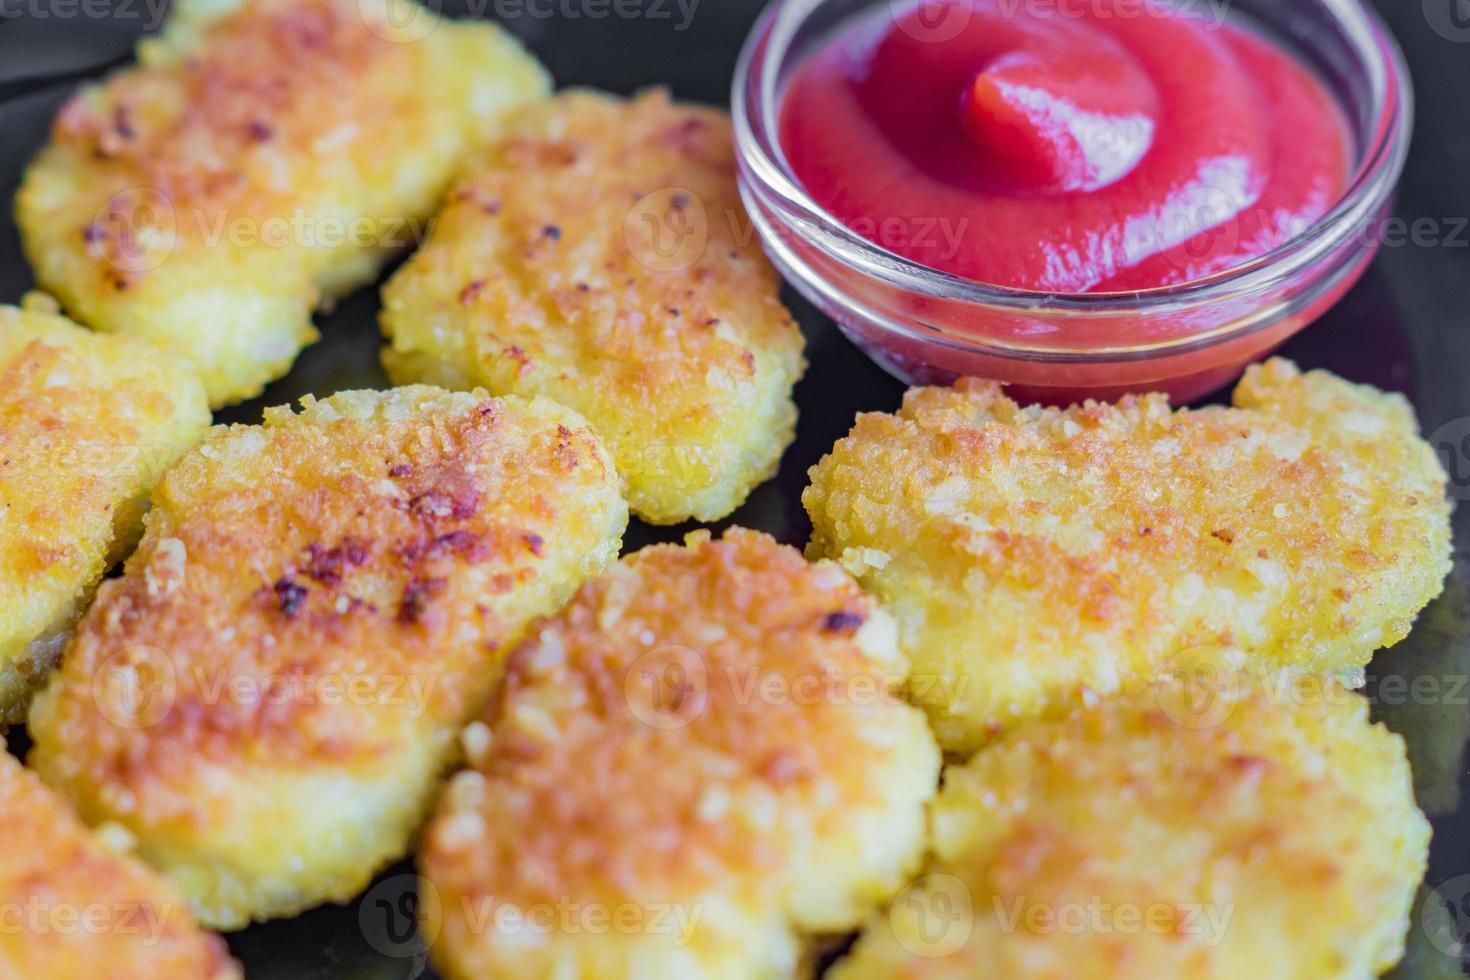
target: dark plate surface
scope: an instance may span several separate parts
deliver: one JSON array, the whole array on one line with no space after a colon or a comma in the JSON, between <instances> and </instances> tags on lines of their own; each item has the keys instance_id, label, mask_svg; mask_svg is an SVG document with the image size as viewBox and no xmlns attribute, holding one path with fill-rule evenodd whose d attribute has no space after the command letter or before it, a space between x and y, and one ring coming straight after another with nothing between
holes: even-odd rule
<instances>
[{"instance_id":1,"label":"dark plate surface","mask_svg":"<svg viewBox=\"0 0 1470 980\"><path fill-rule=\"evenodd\" d=\"M1301 363L1409 394L1451 468L1455 496L1470 500L1470 301L1470 118L1462 101L1470 86L1470 6L1462 0L1375 0L1406 51L1419 97L1418 132L1385 249L1363 281L1336 310L1290 343L1284 352ZM1395 976L1419 978L1461 976L1460 942L1470 936L1470 795L1464 746L1470 717L1470 506L1456 514L1457 567L1444 595L1424 613L1410 638L1372 664L1368 689L1378 715L1409 742L1420 804L1433 820L1435 833L1428 875L1408 938L1409 954ZM757 0L465 0L444 5L448 13L496 17L534 49L562 85L593 85L620 92L666 83L679 98L724 104L741 40L762 6ZM0 0L0 201L0 302L15 302L31 284L7 207L24 164L43 141L51 116L75 83L127 58L134 37L158 24L162 0ZM413 936L412 868L405 863L385 873L371 891L351 907L331 907L232 936L230 944L251 977L263 980L400 980L427 975L423 943ZM792 295L791 302L808 335L811 369L798 390L800 430L777 479L761 487L729 522L764 529L793 544L804 544L809 528L799 500L806 472L850 426L855 412L896 408L903 387L866 361L825 319ZM263 406L348 388L386 386L377 361L376 293L372 289L353 296L320 321L324 340L303 354L291 375L254 402L220 414L220 421L256 421ZM687 528L652 528L633 522L626 548L682 537Z\"/></svg>"}]
</instances>

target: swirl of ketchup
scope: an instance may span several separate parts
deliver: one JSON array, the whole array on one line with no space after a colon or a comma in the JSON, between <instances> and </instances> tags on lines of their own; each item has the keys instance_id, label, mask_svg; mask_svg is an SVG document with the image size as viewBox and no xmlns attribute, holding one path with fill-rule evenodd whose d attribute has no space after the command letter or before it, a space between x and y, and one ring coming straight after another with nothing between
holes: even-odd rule
<instances>
[{"instance_id":1,"label":"swirl of ketchup","mask_svg":"<svg viewBox=\"0 0 1470 980\"><path fill-rule=\"evenodd\" d=\"M1353 151L1344 113L1322 82L1288 51L1244 26L1175 9L1161 0L922 0L916 6L847 27L802 64L784 94L780 133L787 161L810 195L837 218L885 248L935 269L995 285L1052 292L1130 291L1196 280L1246 262L1281 245L1327 212L1345 191Z\"/></svg>"}]
</instances>

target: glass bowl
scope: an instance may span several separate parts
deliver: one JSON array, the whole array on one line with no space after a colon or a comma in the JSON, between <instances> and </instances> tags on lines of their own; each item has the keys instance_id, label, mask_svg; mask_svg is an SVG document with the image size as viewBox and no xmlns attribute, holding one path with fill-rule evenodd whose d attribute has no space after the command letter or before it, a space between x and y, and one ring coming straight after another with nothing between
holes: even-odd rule
<instances>
[{"instance_id":1,"label":"glass bowl","mask_svg":"<svg viewBox=\"0 0 1470 980\"><path fill-rule=\"evenodd\" d=\"M1356 163L1343 198L1323 217L1278 248L1236 268L1187 283L1126 293L1050 293L996 286L948 274L903 258L845 227L804 192L786 161L779 140L779 104L791 72L835 31L887 3L895 12L912 6L911 0L774 0L748 38L737 67L732 98L742 198L765 248L787 279L885 370L911 384L944 384L964 374L1007 382L1015 396L1059 403L1086 397L1111 398L1128 391L1163 390L1182 402L1215 390L1325 312L1355 283L1375 254L1410 143L1413 95L1401 52L1382 24L1359 0L1229 0L1229 15L1269 35L1315 70L1341 102L1350 127Z\"/></svg>"}]
</instances>

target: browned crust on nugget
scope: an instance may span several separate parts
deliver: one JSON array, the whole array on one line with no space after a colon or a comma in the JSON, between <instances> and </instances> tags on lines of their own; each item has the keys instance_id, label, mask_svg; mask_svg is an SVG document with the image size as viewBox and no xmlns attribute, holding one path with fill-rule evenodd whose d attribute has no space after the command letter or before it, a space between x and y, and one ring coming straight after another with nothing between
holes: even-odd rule
<instances>
[{"instance_id":1,"label":"browned crust on nugget","mask_svg":"<svg viewBox=\"0 0 1470 980\"><path fill-rule=\"evenodd\" d=\"M11 756L0 753L0 812L5 813L5 837L0 853L0 905L5 913L0 935L0 974L39 980L88 977L94 980L232 980L241 976L219 937L200 931L183 900L167 883L132 858L113 853L69 811L63 802Z\"/></svg>"},{"instance_id":2,"label":"browned crust on nugget","mask_svg":"<svg viewBox=\"0 0 1470 980\"><path fill-rule=\"evenodd\" d=\"M35 296L24 310L0 305L0 723L22 722L31 694L41 685L102 575L136 543L152 486L173 459L202 437L210 422L204 390L181 357L138 338L101 336L46 311L45 299Z\"/></svg>"},{"instance_id":3,"label":"browned crust on nugget","mask_svg":"<svg viewBox=\"0 0 1470 980\"><path fill-rule=\"evenodd\" d=\"M413 245L467 151L486 141L512 107L543 95L549 84L538 64L493 23L449 21L410 0L175 0L165 31L140 43L138 63L78 92L59 113L50 142L29 169L17 200L17 221L38 280L83 322L101 329L161 337L194 361L216 406L257 395L264 383L285 373L298 350L317 338L309 317L315 305L371 281L387 255Z\"/></svg>"},{"instance_id":4,"label":"browned crust on nugget","mask_svg":"<svg viewBox=\"0 0 1470 980\"><path fill-rule=\"evenodd\" d=\"M177 872L207 920L229 926L308 905L316 888L293 880L296 864L328 863L326 897L347 898L385 857L400 855L458 732L488 696L500 657L533 617L550 612L614 556L626 513L606 451L583 420L559 406L413 386L386 393L350 392L307 404L302 413L270 409L265 426L222 428L172 468L157 490L147 533L121 579L106 583L33 717L34 761L49 781L67 791L89 820L116 819L134 830L147 859ZM305 806L319 826L276 828L254 824ZM313 787L338 794L327 810L291 796Z\"/></svg>"},{"instance_id":5,"label":"browned crust on nugget","mask_svg":"<svg viewBox=\"0 0 1470 980\"><path fill-rule=\"evenodd\" d=\"M841 930L867 904L895 891L916 854L921 807L937 777L937 752L919 714L894 698L904 672L893 646L892 626L846 574L831 565L813 566L763 534L736 529L715 543L702 531L682 547L647 547L586 586L561 616L545 623L509 658L505 683L479 731L468 732L473 770L458 776L427 835L421 864L441 899L445 931L435 953L455 977L528 967L513 939L475 931L466 913L490 901L528 908L565 900L647 910L654 903L680 903L703 912L702 930L685 939L683 961L669 941L642 963L703 964L719 974L738 961L748 965L727 975L764 975L796 931ZM621 938L566 954L592 976L620 976L636 959ZM550 940L576 946L587 939L574 933Z\"/></svg>"},{"instance_id":6,"label":"browned crust on nugget","mask_svg":"<svg viewBox=\"0 0 1470 980\"><path fill-rule=\"evenodd\" d=\"M897 977L954 980L975 978L1256 977L1329 978L1377 976L1401 957L1416 887L1424 873L1431 828L1415 805L1403 740L1368 719L1368 700L1329 682L1312 679L1271 689L1228 671L1210 670L1109 699L1058 720L1032 720L945 774L945 785L931 807L931 870L874 922L833 975L844 980Z\"/></svg>"},{"instance_id":7,"label":"browned crust on nugget","mask_svg":"<svg viewBox=\"0 0 1470 980\"><path fill-rule=\"evenodd\" d=\"M1445 477L1404 399L1276 360L1248 371L1236 395L1237 407L1171 411L1166 397L1156 394L1058 409L1019 406L992 382L964 379L952 388L913 388L896 414L865 414L815 469L803 500L815 523L811 553L840 560L896 614L916 673L928 686L914 695L929 707L945 748L965 752L1022 718L1150 679L1169 656L1195 646L1228 647L1248 654L1254 667L1353 672L1366 664L1373 651L1403 638L1418 611L1440 591L1451 562Z\"/></svg>"},{"instance_id":8,"label":"browned crust on nugget","mask_svg":"<svg viewBox=\"0 0 1470 980\"><path fill-rule=\"evenodd\" d=\"M54 143L80 158L90 158L100 170L94 179L105 179L117 188L147 188L162 194L177 207L209 209L228 216L269 214L289 196L268 173L278 155L304 154L334 127L371 123L394 108L364 103L357 83L371 78L386 64L411 73L421 53L412 45L396 43L369 30L352 5L334 0L306 0L292 3L255 2L203 33L185 57L158 61L148 70L120 73L100 88L68 102L53 126ZM128 288L128 263L139 243L126 240L127 221L110 226L103 211L94 227L82 229L92 253L117 269L119 290Z\"/></svg>"},{"instance_id":9,"label":"browned crust on nugget","mask_svg":"<svg viewBox=\"0 0 1470 980\"><path fill-rule=\"evenodd\" d=\"M664 91L650 91L630 101L578 90L521 112L512 136L495 145L452 193L430 242L385 289L384 327L392 342L384 358L396 380L421 380L455 387L482 384L495 393L544 394L584 413L608 440L637 513L657 522L722 518L771 472L793 434L795 415L789 392L803 369L801 332L778 298L779 277L761 252L738 196L730 121L723 111L672 103Z\"/></svg>"}]
</instances>

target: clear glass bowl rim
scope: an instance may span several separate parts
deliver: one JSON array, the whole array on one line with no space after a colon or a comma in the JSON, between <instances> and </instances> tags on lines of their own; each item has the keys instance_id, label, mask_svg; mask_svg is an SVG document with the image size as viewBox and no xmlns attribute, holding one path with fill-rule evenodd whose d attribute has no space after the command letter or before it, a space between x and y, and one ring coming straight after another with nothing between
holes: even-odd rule
<instances>
[{"instance_id":1,"label":"clear glass bowl rim","mask_svg":"<svg viewBox=\"0 0 1470 980\"><path fill-rule=\"evenodd\" d=\"M743 174L758 185L757 196L780 202L780 223L803 226L802 240L844 265L900 289L952 302L964 302L1010 311L1110 317L1131 313L1157 315L1173 308L1186 309L1265 292L1297 278L1367 229L1389 203L1405 164L1412 129L1413 95L1408 71L1399 47L1378 17L1360 0L1313 0L1327 8L1349 39L1354 55L1367 67L1370 93L1369 132L1346 192L1330 211L1287 243L1246 263L1199 280L1131 292L1056 293L1005 287L959 277L906 259L852 232L806 193L779 155L779 72L798 29L825 0L774 0L756 23L739 56L731 98L736 143ZM1209 339L1217 343L1241 335L1228 330Z\"/></svg>"}]
</instances>

